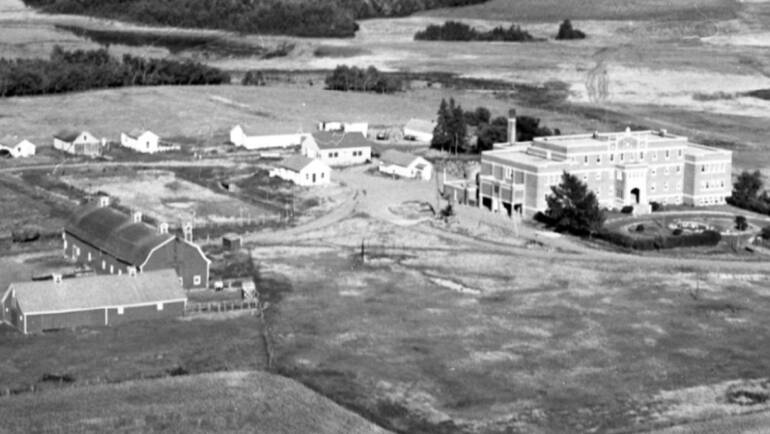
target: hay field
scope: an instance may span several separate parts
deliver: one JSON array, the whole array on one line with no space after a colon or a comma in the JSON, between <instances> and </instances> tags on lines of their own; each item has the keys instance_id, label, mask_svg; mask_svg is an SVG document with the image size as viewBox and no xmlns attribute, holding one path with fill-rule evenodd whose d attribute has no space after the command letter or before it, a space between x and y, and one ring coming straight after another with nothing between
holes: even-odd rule
<instances>
[{"instance_id":1,"label":"hay field","mask_svg":"<svg viewBox=\"0 0 770 434\"><path fill-rule=\"evenodd\" d=\"M372 419L390 428L410 432L574 432L646 429L680 421L678 409L690 402L665 398L691 387L743 379L765 378L768 366L768 303L767 281L745 282L708 277L687 270L673 271L613 264L562 261L557 265L518 254L486 253L440 238L427 238L418 231L354 218L340 224L316 242L324 251L313 251L309 237L305 248L257 248L254 253L264 272L291 281L291 290L283 293L272 316L280 370L345 405L373 414ZM354 228L366 237L372 262L360 267L353 258L359 247L333 248L328 243L346 245ZM709 417L709 406L724 399L716 393L701 403L700 417ZM735 404L712 415L739 413L752 409ZM332 282L322 276L336 275Z\"/></svg>"},{"instance_id":2,"label":"hay field","mask_svg":"<svg viewBox=\"0 0 770 434\"><path fill-rule=\"evenodd\" d=\"M63 181L89 193L105 192L119 200L122 205L142 211L158 220L180 225L184 222L194 220L195 224L216 223L224 223L251 216L255 218L262 215L266 215L268 211L185 180L177 178L172 172L162 171L139 171L119 176L104 176L92 177L70 176L62 177Z\"/></svg>"},{"instance_id":3,"label":"hay field","mask_svg":"<svg viewBox=\"0 0 770 434\"><path fill-rule=\"evenodd\" d=\"M184 376L158 380L137 381L113 385L75 388L37 394L0 398L0 431L17 432L117 432L164 432L175 433L204 432L247 432L289 434L311 432L320 434L353 433L383 433L387 432L292 380L260 371L238 371L232 372Z\"/></svg>"}]
</instances>

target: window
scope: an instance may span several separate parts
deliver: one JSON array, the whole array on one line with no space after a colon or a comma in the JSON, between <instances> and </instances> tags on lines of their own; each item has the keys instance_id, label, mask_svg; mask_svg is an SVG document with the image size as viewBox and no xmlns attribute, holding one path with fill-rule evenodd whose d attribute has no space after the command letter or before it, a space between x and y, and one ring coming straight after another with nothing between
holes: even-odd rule
<instances>
[{"instance_id":1,"label":"window","mask_svg":"<svg viewBox=\"0 0 770 434\"><path fill-rule=\"evenodd\" d=\"M720 180L720 187L723 188L724 188L725 184L723 179L721 182Z\"/></svg>"},{"instance_id":2,"label":"window","mask_svg":"<svg viewBox=\"0 0 770 434\"><path fill-rule=\"evenodd\" d=\"M664 191L668 191L669 190L669 186L668 182L665 182L664 185Z\"/></svg>"},{"instance_id":3,"label":"window","mask_svg":"<svg viewBox=\"0 0 770 434\"><path fill-rule=\"evenodd\" d=\"M124 313L124 307L122 306L118 306L117 309L117 314L119 315L123 315Z\"/></svg>"},{"instance_id":4,"label":"window","mask_svg":"<svg viewBox=\"0 0 770 434\"><path fill-rule=\"evenodd\" d=\"M163 311L164 305L164 303L160 302L162 303L157 303L156 307L157 311Z\"/></svg>"},{"instance_id":5,"label":"window","mask_svg":"<svg viewBox=\"0 0 770 434\"><path fill-rule=\"evenodd\" d=\"M701 172L705 172L706 170L706 169L705 165L702 165L701 168Z\"/></svg>"},{"instance_id":6,"label":"window","mask_svg":"<svg viewBox=\"0 0 770 434\"><path fill-rule=\"evenodd\" d=\"M101 266L102 270L106 269L106 264L105 260L102 260Z\"/></svg>"},{"instance_id":7,"label":"window","mask_svg":"<svg viewBox=\"0 0 770 434\"><path fill-rule=\"evenodd\" d=\"M682 148L678 149L678 158L682 158L683 154L683 150L681 149Z\"/></svg>"},{"instance_id":8,"label":"window","mask_svg":"<svg viewBox=\"0 0 770 434\"><path fill-rule=\"evenodd\" d=\"M676 167L676 173L680 173L681 171L681 167L682 166L678 165Z\"/></svg>"},{"instance_id":9,"label":"window","mask_svg":"<svg viewBox=\"0 0 770 434\"><path fill-rule=\"evenodd\" d=\"M654 176L656 175L656 170L655 168L651 168L651 175Z\"/></svg>"},{"instance_id":10,"label":"window","mask_svg":"<svg viewBox=\"0 0 770 434\"><path fill-rule=\"evenodd\" d=\"M583 176L583 180L585 183L588 179L588 176L589 175L585 174Z\"/></svg>"},{"instance_id":11,"label":"window","mask_svg":"<svg viewBox=\"0 0 770 434\"><path fill-rule=\"evenodd\" d=\"M650 190L653 192L657 191L656 190L656 186L654 183L650 185Z\"/></svg>"},{"instance_id":12,"label":"window","mask_svg":"<svg viewBox=\"0 0 770 434\"><path fill-rule=\"evenodd\" d=\"M584 158L584 164L587 165L588 163L589 158L588 155L585 155Z\"/></svg>"},{"instance_id":13,"label":"window","mask_svg":"<svg viewBox=\"0 0 770 434\"><path fill-rule=\"evenodd\" d=\"M619 171L617 171L616 174L616 179L618 180L622 180L623 178L622 173Z\"/></svg>"},{"instance_id":14,"label":"window","mask_svg":"<svg viewBox=\"0 0 770 434\"><path fill-rule=\"evenodd\" d=\"M676 185L676 189L677 191L681 191L682 189L682 182L680 181L678 181Z\"/></svg>"},{"instance_id":15,"label":"window","mask_svg":"<svg viewBox=\"0 0 770 434\"><path fill-rule=\"evenodd\" d=\"M601 155L597 155L596 160L597 163L600 164L602 160L601 157Z\"/></svg>"},{"instance_id":16,"label":"window","mask_svg":"<svg viewBox=\"0 0 770 434\"><path fill-rule=\"evenodd\" d=\"M620 161L623 161L624 159L624 154L622 153L620 153L619 156Z\"/></svg>"},{"instance_id":17,"label":"window","mask_svg":"<svg viewBox=\"0 0 770 434\"><path fill-rule=\"evenodd\" d=\"M87 261L90 262L92 261L92 253L90 252L88 252L87 257Z\"/></svg>"},{"instance_id":18,"label":"window","mask_svg":"<svg viewBox=\"0 0 770 434\"><path fill-rule=\"evenodd\" d=\"M652 153L652 161L657 161L657 151Z\"/></svg>"},{"instance_id":19,"label":"window","mask_svg":"<svg viewBox=\"0 0 770 434\"><path fill-rule=\"evenodd\" d=\"M109 270L110 274L113 274L114 273L114 269L113 265L110 265L110 269Z\"/></svg>"},{"instance_id":20,"label":"window","mask_svg":"<svg viewBox=\"0 0 770 434\"><path fill-rule=\"evenodd\" d=\"M666 150L665 153L665 158L668 159L670 158L670 150Z\"/></svg>"},{"instance_id":21,"label":"window","mask_svg":"<svg viewBox=\"0 0 770 434\"><path fill-rule=\"evenodd\" d=\"M504 172L504 176L507 180L508 179L512 178L512 168L508 167L505 167Z\"/></svg>"},{"instance_id":22,"label":"window","mask_svg":"<svg viewBox=\"0 0 770 434\"><path fill-rule=\"evenodd\" d=\"M193 283L194 285L198 285L201 284L201 276L199 275L195 275L193 278Z\"/></svg>"},{"instance_id":23,"label":"window","mask_svg":"<svg viewBox=\"0 0 770 434\"><path fill-rule=\"evenodd\" d=\"M68 243L66 239L65 239L63 243L63 246L65 250L67 249L68 245Z\"/></svg>"},{"instance_id":24,"label":"window","mask_svg":"<svg viewBox=\"0 0 770 434\"><path fill-rule=\"evenodd\" d=\"M640 161L643 161L644 159L644 152L642 151L640 151L639 156Z\"/></svg>"},{"instance_id":25,"label":"window","mask_svg":"<svg viewBox=\"0 0 770 434\"><path fill-rule=\"evenodd\" d=\"M614 153L611 153L610 156L610 162L613 162L614 160Z\"/></svg>"}]
</instances>

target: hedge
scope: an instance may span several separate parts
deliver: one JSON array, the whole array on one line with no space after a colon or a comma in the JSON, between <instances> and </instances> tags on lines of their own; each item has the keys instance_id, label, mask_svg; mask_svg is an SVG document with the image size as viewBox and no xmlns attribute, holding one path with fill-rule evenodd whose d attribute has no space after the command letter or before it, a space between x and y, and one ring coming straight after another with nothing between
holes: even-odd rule
<instances>
[{"instance_id":1,"label":"hedge","mask_svg":"<svg viewBox=\"0 0 770 434\"><path fill-rule=\"evenodd\" d=\"M653 238L637 238L617 232L607 231L605 230L596 235L598 237L614 244L627 248L638 250L654 250L681 247L715 246L721 241L721 236L719 232L715 231L706 231L699 233L664 236L657 236Z\"/></svg>"}]
</instances>

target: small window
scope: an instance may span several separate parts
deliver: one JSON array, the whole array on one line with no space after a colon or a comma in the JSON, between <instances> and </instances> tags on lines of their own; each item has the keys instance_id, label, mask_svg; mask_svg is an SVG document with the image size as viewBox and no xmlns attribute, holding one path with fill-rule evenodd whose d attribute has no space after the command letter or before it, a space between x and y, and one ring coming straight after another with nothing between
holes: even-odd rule
<instances>
[{"instance_id":1,"label":"small window","mask_svg":"<svg viewBox=\"0 0 770 434\"><path fill-rule=\"evenodd\" d=\"M666 150L665 153L665 158L668 159L670 158L670 150Z\"/></svg>"},{"instance_id":2,"label":"small window","mask_svg":"<svg viewBox=\"0 0 770 434\"><path fill-rule=\"evenodd\" d=\"M624 154L622 153L619 154L619 159L620 161L624 161Z\"/></svg>"},{"instance_id":3,"label":"small window","mask_svg":"<svg viewBox=\"0 0 770 434\"><path fill-rule=\"evenodd\" d=\"M664 190L667 191L669 190L669 186L668 182L665 182L664 185Z\"/></svg>"},{"instance_id":4,"label":"small window","mask_svg":"<svg viewBox=\"0 0 770 434\"><path fill-rule=\"evenodd\" d=\"M65 250L66 248L67 250L68 244L68 243L66 239L65 238L63 245Z\"/></svg>"},{"instance_id":5,"label":"small window","mask_svg":"<svg viewBox=\"0 0 770 434\"><path fill-rule=\"evenodd\" d=\"M657 151L652 153L652 157L651 157L653 161L657 161Z\"/></svg>"},{"instance_id":6,"label":"small window","mask_svg":"<svg viewBox=\"0 0 770 434\"><path fill-rule=\"evenodd\" d=\"M583 181L587 181L588 179L588 175L586 174L587 175L583 175Z\"/></svg>"},{"instance_id":7,"label":"small window","mask_svg":"<svg viewBox=\"0 0 770 434\"><path fill-rule=\"evenodd\" d=\"M651 175L655 176L656 174L656 168L651 168Z\"/></svg>"},{"instance_id":8,"label":"small window","mask_svg":"<svg viewBox=\"0 0 770 434\"><path fill-rule=\"evenodd\" d=\"M651 184L650 189L652 192L656 191L656 186L655 184Z\"/></svg>"},{"instance_id":9,"label":"small window","mask_svg":"<svg viewBox=\"0 0 770 434\"><path fill-rule=\"evenodd\" d=\"M114 273L114 269L113 265L110 265L110 271L109 269L110 274L113 274Z\"/></svg>"},{"instance_id":10,"label":"small window","mask_svg":"<svg viewBox=\"0 0 770 434\"><path fill-rule=\"evenodd\" d=\"M201 276L199 275L195 275L193 278L193 283L194 285L198 285L201 284Z\"/></svg>"},{"instance_id":11,"label":"small window","mask_svg":"<svg viewBox=\"0 0 770 434\"><path fill-rule=\"evenodd\" d=\"M683 155L683 151L682 149L678 149L678 156L680 159Z\"/></svg>"},{"instance_id":12,"label":"small window","mask_svg":"<svg viewBox=\"0 0 770 434\"><path fill-rule=\"evenodd\" d=\"M596 160L597 163L600 164L602 160L601 155L597 155Z\"/></svg>"},{"instance_id":13,"label":"small window","mask_svg":"<svg viewBox=\"0 0 770 434\"><path fill-rule=\"evenodd\" d=\"M676 168L676 173L680 173L681 171L681 166L677 165Z\"/></svg>"},{"instance_id":14,"label":"small window","mask_svg":"<svg viewBox=\"0 0 770 434\"><path fill-rule=\"evenodd\" d=\"M664 170L664 175L669 175L669 167L665 167Z\"/></svg>"},{"instance_id":15,"label":"small window","mask_svg":"<svg viewBox=\"0 0 770 434\"><path fill-rule=\"evenodd\" d=\"M609 157L610 157L610 162L613 162L614 160L614 153L611 153Z\"/></svg>"},{"instance_id":16,"label":"small window","mask_svg":"<svg viewBox=\"0 0 770 434\"><path fill-rule=\"evenodd\" d=\"M587 154L585 157L584 155L584 164L586 164L587 166L589 158Z\"/></svg>"},{"instance_id":17,"label":"small window","mask_svg":"<svg viewBox=\"0 0 770 434\"><path fill-rule=\"evenodd\" d=\"M160 302L162 303L157 303L156 307L157 309L157 311L163 311L164 307L164 303Z\"/></svg>"},{"instance_id":18,"label":"small window","mask_svg":"<svg viewBox=\"0 0 770 434\"><path fill-rule=\"evenodd\" d=\"M702 165L701 168L701 172L705 172L706 170L706 169L705 165Z\"/></svg>"},{"instance_id":19,"label":"small window","mask_svg":"<svg viewBox=\"0 0 770 434\"><path fill-rule=\"evenodd\" d=\"M102 260L101 266L102 270L106 269L106 264L105 260Z\"/></svg>"},{"instance_id":20,"label":"small window","mask_svg":"<svg viewBox=\"0 0 770 434\"><path fill-rule=\"evenodd\" d=\"M119 315L123 315L124 313L124 307L122 306L118 306L117 309L117 314Z\"/></svg>"},{"instance_id":21,"label":"small window","mask_svg":"<svg viewBox=\"0 0 770 434\"><path fill-rule=\"evenodd\" d=\"M644 152L642 151L640 151L639 157L640 161L643 161L644 159Z\"/></svg>"}]
</instances>

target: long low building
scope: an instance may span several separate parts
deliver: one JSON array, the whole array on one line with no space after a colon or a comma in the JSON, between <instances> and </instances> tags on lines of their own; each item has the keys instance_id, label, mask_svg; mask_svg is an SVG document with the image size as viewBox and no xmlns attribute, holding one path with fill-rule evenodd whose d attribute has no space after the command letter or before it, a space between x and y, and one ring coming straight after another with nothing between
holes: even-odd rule
<instances>
[{"instance_id":1,"label":"long low building","mask_svg":"<svg viewBox=\"0 0 770 434\"><path fill-rule=\"evenodd\" d=\"M133 272L122 275L97 275L63 280L60 275L55 275L52 280L23 282L11 283L0 300L2 322L9 324L25 334L86 326L110 326L132 321L184 316L187 298L174 270L166 269L142 273Z\"/></svg>"},{"instance_id":2,"label":"long low building","mask_svg":"<svg viewBox=\"0 0 770 434\"><path fill-rule=\"evenodd\" d=\"M689 142L687 138L671 134L665 131L627 131L621 132L539 137L530 142L515 143L482 153L479 181L479 205L496 212L511 214L518 213L530 216L547 209L546 198L551 192L551 187L560 184L563 171L577 176L595 193L601 206L612 209L633 206L643 212L649 211L649 202L700 206L722 204L731 193L731 171L732 155L730 151L705 146ZM511 120L513 132L515 138L515 121Z\"/></svg>"},{"instance_id":3,"label":"long low building","mask_svg":"<svg viewBox=\"0 0 770 434\"><path fill-rule=\"evenodd\" d=\"M380 172L401 177L425 180L430 180L432 176L433 166L431 163L422 157L407 153L395 150L389 150L384 152L380 158L378 169Z\"/></svg>"},{"instance_id":4,"label":"long low building","mask_svg":"<svg viewBox=\"0 0 770 434\"><path fill-rule=\"evenodd\" d=\"M286 148L296 146L300 146L311 135L306 133L283 134L261 135L248 135L240 125L237 125L230 130L230 141L233 145L250 150L255 150L279 148Z\"/></svg>"}]
</instances>

